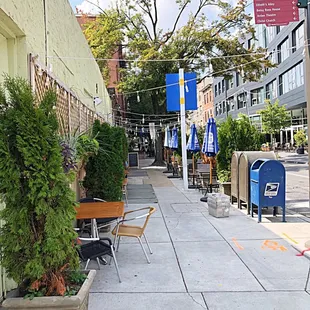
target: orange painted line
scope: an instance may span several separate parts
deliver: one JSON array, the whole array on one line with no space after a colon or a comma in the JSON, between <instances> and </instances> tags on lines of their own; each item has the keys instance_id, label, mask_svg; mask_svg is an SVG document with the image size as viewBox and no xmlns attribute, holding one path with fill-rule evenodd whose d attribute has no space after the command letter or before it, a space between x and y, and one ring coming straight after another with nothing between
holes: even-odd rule
<instances>
[{"instance_id":1,"label":"orange painted line","mask_svg":"<svg viewBox=\"0 0 310 310\"><path fill-rule=\"evenodd\" d=\"M241 250L244 250L244 246L243 248L237 241L236 238L232 238L233 241L236 247Z\"/></svg>"}]
</instances>

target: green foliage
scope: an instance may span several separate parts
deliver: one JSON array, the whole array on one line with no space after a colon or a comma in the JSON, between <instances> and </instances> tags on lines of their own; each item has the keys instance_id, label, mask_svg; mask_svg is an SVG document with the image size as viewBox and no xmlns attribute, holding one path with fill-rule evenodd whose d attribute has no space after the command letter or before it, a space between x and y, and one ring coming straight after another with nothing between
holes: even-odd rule
<instances>
[{"instance_id":1,"label":"green foliage","mask_svg":"<svg viewBox=\"0 0 310 310\"><path fill-rule=\"evenodd\" d=\"M228 181L230 178L230 171L231 161L232 155L234 151L259 151L263 142L263 137L261 133L250 122L248 117L244 115L240 115L240 117L237 121L230 116L223 122L219 125L218 132L219 152L217 155L217 167L218 175L221 177L222 181Z\"/></svg>"},{"instance_id":2,"label":"green foliage","mask_svg":"<svg viewBox=\"0 0 310 310\"><path fill-rule=\"evenodd\" d=\"M296 143L297 148L298 147L303 146L307 143L307 139L306 134L304 130L300 130L294 135L294 139Z\"/></svg>"},{"instance_id":3,"label":"green foliage","mask_svg":"<svg viewBox=\"0 0 310 310\"><path fill-rule=\"evenodd\" d=\"M262 118L262 124L264 132L270 134L275 134L279 132L282 128L284 128L288 127L290 122L290 118L288 114L287 115L287 110L285 106L280 106L279 104L279 100L277 100L273 103L270 102L270 100L266 100L265 108L259 112Z\"/></svg>"},{"instance_id":4,"label":"green foliage","mask_svg":"<svg viewBox=\"0 0 310 310\"><path fill-rule=\"evenodd\" d=\"M64 172L62 165L62 158L58 135L58 124L54 108L56 101L56 94L49 90L40 103L36 104L31 88L27 81L19 78L15 79L6 77L3 86L0 91L0 192L2 199L6 206L0 214L1 218L5 223L1 229L0 240L1 250L1 261L9 276L19 284L25 281L32 285L31 289L45 291L47 295L65 294L65 284L61 281L63 272L68 268L73 270L78 267L78 258L77 251L71 242L77 237L71 224L75 218L75 194L70 188L68 179ZM55 277L60 282L55 284Z\"/></svg>"},{"instance_id":5,"label":"green foliage","mask_svg":"<svg viewBox=\"0 0 310 310\"><path fill-rule=\"evenodd\" d=\"M88 161L89 157L98 153L99 149L99 144L97 140L95 138L91 137L87 134L82 134L78 139L76 148L78 161L84 164Z\"/></svg>"},{"instance_id":6,"label":"green foliage","mask_svg":"<svg viewBox=\"0 0 310 310\"><path fill-rule=\"evenodd\" d=\"M124 159L127 158L127 148L125 151L125 145L127 145L125 133L124 129L117 127L112 127L106 123L100 124L99 121L95 121L93 128L93 133L99 143L99 151L97 155L91 156L86 166L86 176L84 180L83 185L87 192L87 196L100 198L109 201L120 201L122 198L122 184L124 176Z\"/></svg>"}]
</instances>

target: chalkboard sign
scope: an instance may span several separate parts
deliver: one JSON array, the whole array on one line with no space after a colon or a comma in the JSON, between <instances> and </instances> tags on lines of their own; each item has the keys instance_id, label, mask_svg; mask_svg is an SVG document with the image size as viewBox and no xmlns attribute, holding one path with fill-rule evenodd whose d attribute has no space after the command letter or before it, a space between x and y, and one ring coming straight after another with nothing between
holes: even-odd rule
<instances>
[{"instance_id":1,"label":"chalkboard sign","mask_svg":"<svg viewBox=\"0 0 310 310\"><path fill-rule=\"evenodd\" d=\"M129 167L135 167L139 168L139 154L136 152L132 152L134 153L129 153L128 156Z\"/></svg>"}]
</instances>

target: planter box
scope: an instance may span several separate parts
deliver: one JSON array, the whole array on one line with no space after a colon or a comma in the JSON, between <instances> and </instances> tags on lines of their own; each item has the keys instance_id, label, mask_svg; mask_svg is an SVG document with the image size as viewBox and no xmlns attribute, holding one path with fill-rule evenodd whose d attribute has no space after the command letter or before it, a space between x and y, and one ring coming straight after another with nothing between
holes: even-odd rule
<instances>
[{"instance_id":1,"label":"planter box","mask_svg":"<svg viewBox=\"0 0 310 310\"><path fill-rule=\"evenodd\" d=\"M38 309L51 310L87 310L88 308L89 291L94 279L96 274L96 270L90 270L88 274L87 278L81 287L77 295L73 296L66 296L64 297L60 296L40 297L36 297L32 299L34 300L25 299L21 297L9 298L4 301L2 305L3 309L22 310L26 310L33 309L40 310Z\"/></svg>"},{"instance_id":2,"label":"planter box","mask_svg":"<svg viewBox=\"0 0 310 310\"><path fill-rule=\"evenodd\" d=\"M225 183L220 183L221 191L224 194L230 197L231 197L231 182L223 182Z\"/></svg>"}]
</instances>

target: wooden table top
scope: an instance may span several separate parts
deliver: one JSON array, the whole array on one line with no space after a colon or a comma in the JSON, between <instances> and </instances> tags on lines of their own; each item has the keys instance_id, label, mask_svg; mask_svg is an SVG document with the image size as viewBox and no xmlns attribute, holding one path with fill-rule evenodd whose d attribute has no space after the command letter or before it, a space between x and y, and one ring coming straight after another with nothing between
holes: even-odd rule
<instances>
[{"instance_id":1,"label":"wooden table top","mask_svg":"<svg viewBox=\"0 0 310 310\"><path fill-rule=\"evenodd\" d=\"M122 217L124 214L124 202L120 201L121 202L89 202L81 203L78 205L80 206L75 208L77 212L76 217L76 219L85 219L108 218L114 218Z\"/></svg>"}]
</instances>

